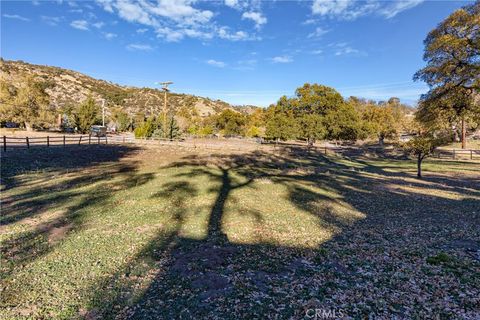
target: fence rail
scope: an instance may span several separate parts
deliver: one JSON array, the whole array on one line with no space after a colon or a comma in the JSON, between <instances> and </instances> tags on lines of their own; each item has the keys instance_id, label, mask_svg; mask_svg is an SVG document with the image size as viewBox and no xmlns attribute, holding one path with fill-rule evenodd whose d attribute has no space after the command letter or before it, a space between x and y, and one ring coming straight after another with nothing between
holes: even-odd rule
<instances>
[{"instance_id":1,"label":"fence rail","mask_svg":"<svg viewBox=\"0 0 480 320\"><path fill-rule=\"evenodd\" d=\"M296 145L294 146L274 143L258 144L248 147L235 145L219 145L206 142L192 141L181 139L149 138L150 139L137 139L132 136L111 136L99 137L88 135L73 136L65 135L57 135L53 136L33 137L11 137L3 136L2 141L2 151L7 151L7 149L24 148L65 146L72 145L103 144L123 144L158 145L192 149L227 150L242 151L249 149L269 148L288 151L297 150L300 146ZM480 159L480 150L468 149L442 149L436 149L432 156L441 159L466 159L475 160ZM351 148L336 147L324 145L326 146L312 146L304 150L327 154L332 153L343 153L350 150Z\"/></svg>"},{"instance_id":2,"label":"fence rail","mask_svg":"<svg viewBox=\"0 0 480 320\"><path fill-rule=\"evenodd\" d=\"M471 159L469 160L480 159L480 150L468 149L437 149L434 153L434 157L441 159L453 159L468 158Z\"/></svg>"},{"instance_id":3,"label":"fence rail","mask_svg":"<svg viewBox=\"0 0 480 320\"><path fill-rule=\"evenodd\" d=\"M2 149L5 153L7 149L18 148L28 148L44 146L48 147L61 146L65 147L69 145L102 144L108 144L108 137L99 137L88 135L74 136L70 136L64 135L62 136L55 136L33 137L11 137L3 136L2 141Z\"/></svg>"}]
</instances>

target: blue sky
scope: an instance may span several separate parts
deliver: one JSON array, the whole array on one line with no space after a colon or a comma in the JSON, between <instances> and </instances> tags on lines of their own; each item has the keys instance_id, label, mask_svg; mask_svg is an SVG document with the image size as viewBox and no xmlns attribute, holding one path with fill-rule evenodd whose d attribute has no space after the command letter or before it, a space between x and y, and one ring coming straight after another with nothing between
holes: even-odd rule
<instances>
[{"instance_id":1,"label":"blue sky","mask_svg":"<svg viewBox=\"0 0 480 320\"><path fill-rule=\"evenodd\" d=\"M412 74L423 66L423 41L428 32L453 11L468 3L464 1L426 1L418 0L384 1L323 0L307 1L249 1L235 0L213 1L171 0L104 0L96 1L1 1L1 56L5 59L63 67L124 85L155 87L155 82L168 80L173 81L172 91L221 99L234 104L251 104L265 106L275 102L282 95L292 96L295 89L307 82L324 84L335 88L346 97L352 95L378 100L395 96L412 105L426 89L425 84L412 82Z\"/></svg>"}]
</instances>

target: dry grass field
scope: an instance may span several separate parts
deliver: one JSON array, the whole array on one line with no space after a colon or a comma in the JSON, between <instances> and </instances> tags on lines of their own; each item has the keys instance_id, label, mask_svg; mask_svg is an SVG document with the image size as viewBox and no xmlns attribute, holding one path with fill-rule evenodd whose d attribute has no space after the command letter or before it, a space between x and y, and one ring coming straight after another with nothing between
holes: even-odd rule
<instances>
[{"instance_id":1,"label":"dry grass field","mask_svg":"<svg viewBox=\"0 0 480 320\"><path fill-rule=\"evenodd\" d=\"M352 155L325 155L306 151L299 147L275 150L215 151L198 148L193 150L171 147L93 145L62 148L40 148L2 153L1 267L0 318L61 319L173 319L304 318L315 308L348 318L452 318L477 319L480 312L480 161L426 160L424 168L424 180L415 179L415 161Z\"/></svg>"}]
</instances>

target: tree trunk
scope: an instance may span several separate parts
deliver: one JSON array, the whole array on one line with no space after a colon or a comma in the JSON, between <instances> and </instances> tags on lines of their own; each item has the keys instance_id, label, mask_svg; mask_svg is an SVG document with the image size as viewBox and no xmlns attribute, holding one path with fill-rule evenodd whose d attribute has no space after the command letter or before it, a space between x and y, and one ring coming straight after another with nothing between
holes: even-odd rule
<instances>
[{"instance_id":1,"label":"tree trunk","mask_svg":"<svg viewBox=\"0 0 480 320\"><path fill-rule=\"evenodd\" d=\"M380 146L384 146L384 136L379 136L379 144Z\"/></svg>"},{"instance_id":2,"label":"tree trunk","mask_svg":"<svg viewBox=\"0 0 480 320\"><path fill-rule=\"evenodd\" d=\"M421 179L422 177L422 171L421 166L423 158L421 155L418 155L417 162L417 177Z\"/></svg>"},{"instance_id":3,"label":"tree trunk","mask_svg":"<svg viewBox=\"0 0 480 320\"><path fill-rule=\"evenodd\" d=\"M462 149L466 149L466 130L465 121L464 117L462 117L461 124L461 129L462 133L461 135Z\"/></svg>"}]
</instances>

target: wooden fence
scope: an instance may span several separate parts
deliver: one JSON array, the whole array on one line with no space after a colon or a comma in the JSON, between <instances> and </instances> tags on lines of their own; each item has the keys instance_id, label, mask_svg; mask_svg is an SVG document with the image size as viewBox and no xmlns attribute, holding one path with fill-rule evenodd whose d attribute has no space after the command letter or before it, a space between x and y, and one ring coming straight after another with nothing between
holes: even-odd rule
<instances>
[{"instance_id":1,"label":"wooden fence","mask_svg":"<svg viewBox=\"0 0 480 320\"><path fill-rule=\"evenodd\" d=\"M437 149L436 151L435 149L433 156L440 159L463 159L467 158L471 160L480 159L480 150L466 149Z\"/></svg>"},{"instance_id":2,"label":"wooden fence","mask_svg":"<svg viewBox=\"0 0 480 320\"><path fill-rule=\"evenodd\" d=\"M34 137L11 137L3 136L2 141L2 149L4 152L8 149L17 148L29 148L42 146L47 147L61 146L65 147L69 145L102 144L108 144L108 137L99 137L88 135L74 136L70 136L64 135L62 136L56 136Z\"/></svg>"},{"instance_id":3,"label":"wooden fence","mask_svg":"<svg viewBox=\"0 0 480 320\"><path fill-rule=\"evenodd\" d=\"M2 143L2 150L5 151L16 148L48 147L74 145L101 144L122 144L159 145L190 149L228 150L233 151L240 151L266 149L289 151L304 149L299 145L277 144L272 143L262 144L254 144L247 147L224 144L220 145L203 142L187 141L180 139L176 139L172 140L160 138L136 139L132 136L121 136L99 137L88 135L74 136L70 135L56 136L32 137L11 137L3 136ZM475 160L480 159L480 150L446 149L436 149L432 156L441 159L466 159ZM333 147L323 146L313 146L304 150L310 152L314 152L328 154L342 153L352 151L351 148Z\"/></svg>"}]
</instances>

